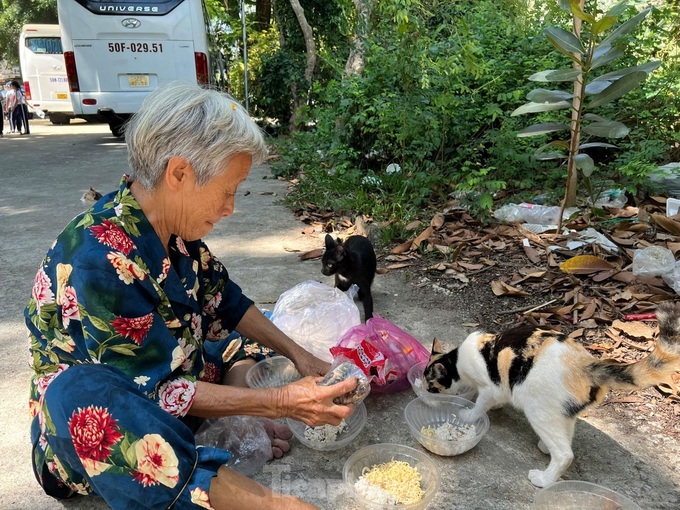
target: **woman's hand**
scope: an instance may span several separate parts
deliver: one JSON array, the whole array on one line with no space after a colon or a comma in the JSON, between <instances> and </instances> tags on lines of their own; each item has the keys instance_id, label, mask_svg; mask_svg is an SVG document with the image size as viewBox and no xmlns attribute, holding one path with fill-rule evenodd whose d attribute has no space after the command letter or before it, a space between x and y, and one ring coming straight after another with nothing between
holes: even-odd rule
<instances>
[{"instance_id":1,"label":"woman's hand","mask_svg":"<svg viewBox=\"0 0 680 510\"><path fill-rule=\"evenodd\" d=\"M337 425L344 419L350 416L354 411L354 406L348 405L338 405L334 403L333 399L355 389L357 384L356 378L350 378L330 386L320 386L316 383L321 382L321 378L306 377L300 380L278 389L282 416L289 417L301 421L310 426L318 426L326 424Z\"/></svg>"},{"instance_id":2,"label":"woman's hand","mask_svg":"<svg viewBox=\"0 0 680 510\"><path fill-rule=\"evenodd\" d=\"M330 363L323 361L312 354L303 349L300 349L291 360L293 361L298 371L304 376L311 376L315 377L320 376L324 376L327 374L331 367Z\"/></svg>"}]
</instances>

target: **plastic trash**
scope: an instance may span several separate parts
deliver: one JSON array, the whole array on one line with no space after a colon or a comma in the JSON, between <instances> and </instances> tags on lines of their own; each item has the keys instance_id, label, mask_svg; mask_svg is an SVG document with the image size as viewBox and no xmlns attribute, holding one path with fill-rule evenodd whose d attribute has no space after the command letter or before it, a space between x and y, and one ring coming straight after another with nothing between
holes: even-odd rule
<instances>
[{"instance_id":1,"label":"plastic trash","mask_svg":"<svg viewBox=\"0 0 680 510\"><path fill-rule=\"evenodd\" d=\"M560 206L550 206L528 203L521 203L519 204L506 204L502 206L494 212L494 216L497 220L508 223L517 222L547 226L550 225L557 225L560 212ZM563 220L567 219L579 209L575 208L566 208L563 215Z\"/></svg>"},{"instance_id":2,"label":"plastic trash","mask_svg":"<svg viewBox=\"0 0 680 510\"><path fill-rule=\"evenodd\" d=\"M611 189L601 192L594 205L601 208L603 207L618 208L618 209L622 208L626 205L627 201L625 194L625 190L621 189Z\"/></svg>"},{"instance_id":3,"label":"plastic trash","mask_svg":"<svg viewBox=\"0 0 680 510\"><path fill-rule=\"evenodd\" d=\"M359 289L355 284L345 293L338 289L313 280L308 280L297 285L282 294L275 304L271 318L272 322L299 345L322 360L330 363L334 360L329 349L351 328L361 323L359 310L353 299Z\"/></svg>"},{"instance_id":4,"label":"plastic trash","mask_svg":"<svg viewBox=\"0 0 680 510\"><path fill-rule=\"evenodd\" d=\"M680 294L680 260L675 263L674 269L668 273L662 274L662 278L666 284L674 290L678 294Z\"/></svg>"},{"instance_id":5,"label":"plastic trash","mask_svg":"<svg viewBox=\"0 0 680 510\"><path fill-rule=\"evenodd\" d=\"M666 216L669 217L676 215L680 209L680 199L667 198L666 207Z\"/></svg>"},{"instance_id":6,"label":"plastic trash","mask_svg":"<svg viewBox=\"0 0 680 510\"><path fill-rule=\"evenodd\" d=\"M591 244L596 244L603 248L606 251L612 253L618 253L619 251L618 246L601 233L591 227L584 230L579 233L579 237L584 241Z\"/></svg>"},{"instance_id":7,"label":"plastic trash","mask_svg":"<svg viewBox=\"0 0 680 510\"><path fill-rule=\"evenodd\" d=\"M680 196L680 162L672 162L658 167L647 176L648 180L662 187L668 193L676 196Z\"/></svg>"},{"instance_id":8,"label":"plastic trash","mask_svg":"<svg viewBox=\"0 0 680 510\"><path fill-rule=\"evenodd\" d=\"M671 250L658 246L650 246L640 250L635 250L633 258L633 264L632 271L634 275L660 276L675 270L676 262L673 254Z\"/></svg>"},{"instance_id":9,"label":"plastic trash","mask_svg":"<svg viewBox=\"0 0 680 510\"><path fill-rule=\"evenodd\" d=\"M214 447L229 451L233 455L225 465L248 476L252 476L262 468L273 456L271 446L271 441L260 419L252 416L230 416L218 418L212 418L205 420L195 435L197 445Z\"/></svg>"}]
</instances>

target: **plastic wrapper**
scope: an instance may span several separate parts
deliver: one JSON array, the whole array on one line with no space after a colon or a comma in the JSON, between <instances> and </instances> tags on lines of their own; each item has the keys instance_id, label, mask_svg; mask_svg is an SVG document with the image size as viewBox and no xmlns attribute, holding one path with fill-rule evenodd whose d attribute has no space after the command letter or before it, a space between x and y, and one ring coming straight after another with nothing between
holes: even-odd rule
<instances>
[{"instance_id":1,"label":"plastic wrapper","mask_svg":"<svg viewBox=\"0 0 680 510\"><path fill-rule=\"evenodd\" d=\"M560 206L549 206L527 203L522 203L518 204L506 204L494 211L494 216L497 220L508 223L517 222L547 226L552 225L557 225L560 212ZM564 212L563 219L567 219L573 214L579 210L575 208L567 208Z\"/></svg>"},{"instance_id":2,"label":"plastic wrapper","mask_svg":"<svg viewBox=\"0 0 680 510\"><path fill-rule=\"evenodd\" d=\"M361 323L360 312L353 299L359 288L354 285L345 293L338 289L312 280L301 283L283 293L276 302L271 319L273 323L299 345L323 361L332 362L333 358L329 350L349 329Z\"/></svg>"},{"instance_id":3,"label":"plastic wrapper","mask_svg":"<svg viewBox=\"0 0 680 510\"><path fill-rule=\"evenodd\" d=\"M227 464L227 466L248 476L255 474L273 457L270 439L262 423L258 418L249 416L230 416L218 418L212 418L205 420L195 435L197 445L214 447L229 451L233 455Z\"/></svg>"},{"instance_id":4,"label":"plastic wrapper","mask_svg":"<svg viewBox=\"0 0 680 510\"><path fill-rule=\"evenodd\" d=\"M410 386L407 376L409 370L414 364L429 360L429 351L412 336L377 314L365 323L354 327L345 334L331 350L334 357L339 358L343 357L352 361L370 378L372 391L385 392L391 392L400 391Z\"/></svg>"},{"instance_id":5,"label":"plastic wrapper","mask_svg":"<svg viewBox=\"0 0 680 510\"><path fill-rule=\"evenodd\" d=\"M354 363L342 356L335 359L332 364L331 369L326 375L319 385L324 386L329 386L353 377L357 378L357 385L355 389L341 396L334 398L334 402L340 405L357 404L364 400L366 396L370 393L370 381L366 374Z\"/></svg>"},{"instance_id":6,"label":"plastic wrapper","mask_svg":"<svg viewBox=\"0 0 680 510\"><path fill-rule=\"evenodd\" d=\"M640 250L635 250L633 258L633 264L632 271L634 275L660 276L675 270L676 261L671 250L658 246L650 246Z\"/></svg>"}]
</instances>

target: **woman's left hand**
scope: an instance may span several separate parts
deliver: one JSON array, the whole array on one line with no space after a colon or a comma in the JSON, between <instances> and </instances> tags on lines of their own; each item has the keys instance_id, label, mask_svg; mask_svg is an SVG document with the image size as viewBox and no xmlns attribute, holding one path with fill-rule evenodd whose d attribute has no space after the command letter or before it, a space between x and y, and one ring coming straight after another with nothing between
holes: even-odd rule
<instances>
[{"instance_id":1,"label":"woman's left hand","mask_svg":"<svg viewBox=\"0 0 680 510\"><path fill-rule=\"evenodd\" d=\"M310 353L301 349L292 360L294 363L298 371L303 376L325 376L329 371L331 366L330 363L323 361Z\"/></svg>"}]
</instances>

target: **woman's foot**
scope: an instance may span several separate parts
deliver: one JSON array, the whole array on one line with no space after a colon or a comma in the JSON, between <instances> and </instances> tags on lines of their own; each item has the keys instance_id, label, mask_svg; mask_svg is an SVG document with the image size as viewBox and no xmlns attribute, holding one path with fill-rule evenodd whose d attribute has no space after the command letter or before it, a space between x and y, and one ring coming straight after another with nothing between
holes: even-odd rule
<instances>
[{"instance_id":1,"label":"woman's foot","mask_svg":"<svg viewBox=\"0 0 680 510\"><path fill-rule=\"evenodd\" d=\"M259 418L259 420L264 427L270 439L272 448L272 454L273 458L280 458L291 449L288 442L293 436L292 432L287 425L267 418Z\"/></svg>"}]
</instances>

